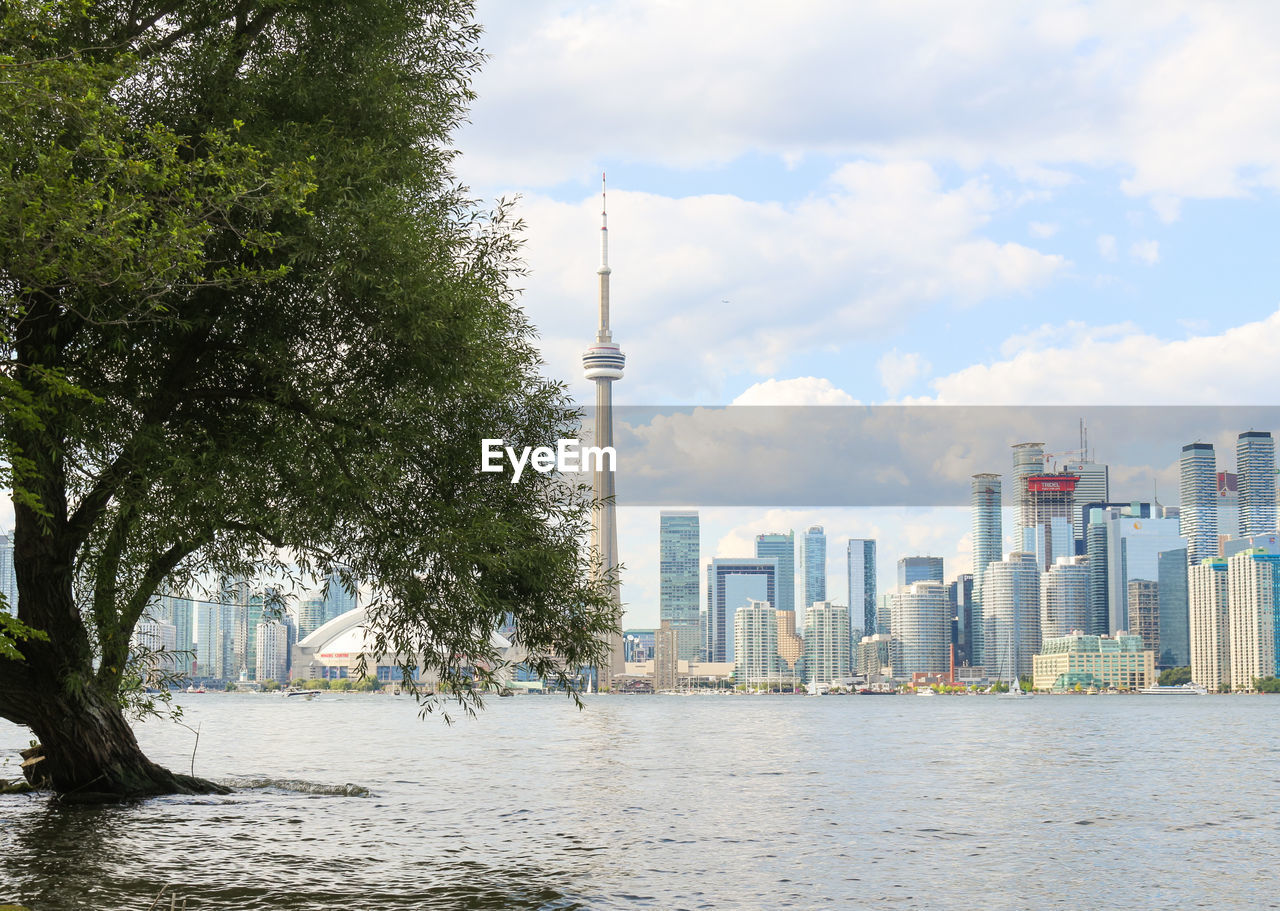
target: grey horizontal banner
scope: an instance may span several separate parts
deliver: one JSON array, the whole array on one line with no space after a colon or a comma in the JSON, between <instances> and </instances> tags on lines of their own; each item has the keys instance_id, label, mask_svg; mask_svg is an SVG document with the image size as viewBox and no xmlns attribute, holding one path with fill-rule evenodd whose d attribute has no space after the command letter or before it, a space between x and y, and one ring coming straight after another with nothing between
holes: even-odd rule
<instances>
[{"instance_id":1,"label":"grey horizontal banner","mask_svg":"<svg viewBox=\"0 0 1280 911\"><path fill-rule=\"evenodd\" d=\"M968 505L972 474L988 472L1011 477L1013 444L1043 442L1049 470L1081 457L1083 422L1089 456L1109 466L1113 499L1148 499L1154 494L1167 505L1178 504L1178 465L1183 445L1199 441L1216 445L1218 471L1234 471L1236 437L1242 432L1280 430L1280 406L1202 407L817 406L811 407L730 406L614 407L613 412L618 506L934 507ZM591 442L595 409L587 408L580 439Z\"/></svg>"}]
</instances>

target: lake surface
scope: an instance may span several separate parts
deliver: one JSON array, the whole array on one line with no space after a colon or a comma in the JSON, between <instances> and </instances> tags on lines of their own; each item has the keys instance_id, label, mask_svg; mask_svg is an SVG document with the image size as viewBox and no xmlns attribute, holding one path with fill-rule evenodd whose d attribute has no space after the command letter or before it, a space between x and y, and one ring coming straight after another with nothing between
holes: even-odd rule
<instances>
[{"instance_id":1,"label":"lake surface","mask_svg":"<svg viewBox=\"0 0 1280 911\"><path fill-rule=\"evenodd\" d=\"M163 908L207 909L944 908L1280 908L1273 872L1280 845L1280 697L1065 697L1012 701L973 697L593 697L583 712L558 696L492 699L481 716L446 726L403 697L326 694L310 702L271 695L184 695L185 722L201 727L196 774L257 781L228 797L156 799L118 808L57 807L41 796L0 797L0 897L38 909L147 909L164 888ZM195 737L171 722L142 724L138 736L154 758L186 770ZM0 721L0 776L13 777L26 732ZM369 796L344 796L347 783L368 789Z\"/></svg>"}]
</instances>

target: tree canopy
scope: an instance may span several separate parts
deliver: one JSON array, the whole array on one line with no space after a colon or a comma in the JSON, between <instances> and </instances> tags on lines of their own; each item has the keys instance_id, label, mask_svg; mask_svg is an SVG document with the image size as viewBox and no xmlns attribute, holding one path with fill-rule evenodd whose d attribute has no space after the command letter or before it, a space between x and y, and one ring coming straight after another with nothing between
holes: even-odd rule
<instances>
[{"instance_id":1,"label":"tree canopy","mask_svg":"<svg viewBox=\"0 0 1280 911\"><path fill-rule=\"evenodd\" d=\"M335 571L371 584L370 621L379 649L439 673L463 700L476 700L497 660L488 633L509 618L536 671L548 675L594 663L616 618L581 541L590 519L590 494L551 475L525 471L518 482L478 470L479 439L495 436L532 446L577 433L577 415L561 384L543 377L531 327L516 303L519 224L502 203L489 210L473 201L452 175L450 133L463 119L481 54L470 4L453 0L150 2L142 0L20 0L5 7L0 40L0 343L4 344L2 452L15 500L18 621L0 652L0 715L31 727L53 752L77 752L63 727L69 713L107 716L113 733L131 632L153 594L179 583L284 571L323 576ZM122 792L174 787L151 771L113 776L102 757L57 765L60 786Z\"/></svg>"}]
</instances>

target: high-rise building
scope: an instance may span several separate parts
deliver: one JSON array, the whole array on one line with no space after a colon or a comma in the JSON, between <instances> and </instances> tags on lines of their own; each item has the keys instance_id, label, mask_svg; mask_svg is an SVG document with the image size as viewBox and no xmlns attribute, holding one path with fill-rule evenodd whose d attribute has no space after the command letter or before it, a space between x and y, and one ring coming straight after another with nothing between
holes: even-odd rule
<instances>
[{"instance_id":1,"label":"high-rise building","mask_svg":"<svg viewBox=\"0 0 1280 911\"><path fill-rule=\"evenodd\" d=\"M734 625L734 651L735 679L738 684L754 685L780 682L783 676L780 670L777 649L777 611L766 601L749 600L747 604L736 609Z\"/></svg>"},{"instance_id":2,"label":"high-rise building","mask_svg":"<svg viewBox=\"0 0 1280 911\"><path fill-rule=\"evenodd\" d=\"M223 678L227 676L224 660L223 631L221 623L222 605L214 602L200 602L196 609L197 616L196 677Z\"/></svg>"},{"instance_id":3,"label":"high-rise building","mask_svg":"<svg viewBox=\"0 0 1280 911\"><path fill-rule=\"evenodd\" d=\"M323 590L324 610L324 623L332 620L355 609L358 603L357 592L348 588L344 582L340 571L335 570L328 576ZM356 584L353 578L352 585Z\"/></svg>"},{"instance_id":4,"label":"high-rise building","mask_svg":"<svg viewBox=\"0 0 1280 911\"><path fill-rule=\"evenodd\" d=\"M1025 477L1026 490L1022 493L1021 551L1035 554L1041 570L1046 571L1061 557L1069 557L1075 555L1074 532L1072 526L1074 490L1079 477L1069 474L1038 474Z\"/></svg>"},{"instance_id":5,"label":"high-rise building","mask_svg":"<svg viewBox=\"0 0 1280 911\"><path fill-rule=\"evenodd\" d=\"M1088 558L1089 587L1086 625L1082 628L1087 634L1095 636L1107 635L1110 630L1110 619L1108 595L1109 591L1107 575L1107 552L1108 536L1107 511L1099 508L1089 510L1089 523L1086 528L1086 554Z\"/></svg>"},{"instance_id":6,"label":"high-rise building","mask_svg":"<svg viewBox=\"0 0 1280 911\"><path fill-rule=\"evenodd\" d=\"M948 672L950 665L950 632L951 620L946 585L937 581L917 581L890 594L891 626L894 638L899 644L897 658L894 664L894 677L908 677L914 673L931 673Z\"/></svg>"},{"instance_id":7,"label":"high-rise building","mask_svg":"<svg viewBox=\"0 0 1280 911\"><path fill-rule=\"evenodd\" d=\"M326 604L324 598L313 596L300 601L297 607L297 617L298 635L300 639L304 639L326 622Z\"/></svg>"},{"instance_id":8,"label":"high-rise building","mask_svg":"<svg viewBox=\"0 0 1280 911\"><path fill-rule=\"evenodd\" d=\"M803 599L799 611L799 622L803 624L803 612L814 602L827 600L826 577L827 542L823 527L814 525L810 527L802 537L800 566L803 575L802 582Z\"/></svg>"},{"instance_id":9,"label":"high-rise building","mask_svg":"<svg viewBox=\"0 0 1280 911\"><path fill-rule=\"evenodd\" d=\"M886 633L879 633L871 636L864 636L860 641L855 658L855 670L857 674L865 676L892 675L897 662L898 640Z\"/></svg>"},{"instance_id":10,"label":"high-rise building","mask_svg":"<svg viewBox=\"0 0 1280 911\"><path fill-rule=\"evenodd\" d=\"M820 600L811 605L805 616L804 641L805 669L806 680L811 683L827 684L852 676L852 650L847 607Z\"/></svg>"},{"instance_id":11,"label":"high-rise building","mask_svg":"<svg viewBox=\"0 0 1280 911\"><path fill-rule=\"evenodd\" d=\"M707 597L705 655L709 662L733 662L736 639L734 631L737 610L751 601L762 601L772 604L775 593L777 568L774 559L736 558L716 557L707 567Z\"/></svg>"},{"instance_id":12,"label":"high-rise building","mask_svg":"<svg viewBox=\"0 0 1280 911\"><path fill-rule=\"evenodd\" d=\"M1107 576L1108 632L1113 635L1122 630L1134 631L1130 622L1129 583L1135 580L1158 582L1158 553L1187 547L1179 520L1170 518L1143 518L1155 513L1154 504L1135 503L1128 507L1110 508L1105 511ZM1148 647L1155 650L1156 646L1149 642Z\"/></svg>"},{"instance_id":13,"label":"high-rise building","mask_svg":"<svg viewBox=\"0 0 1280 911\"><path fill-rule=\"evenodd\" d=\"M973 475L971 487L972 530L973 548L972 552L973 596L970 654L970 664L980 667L985 665L984 634L983 582L988 565L1003 558L1002 509L1002 490L1000 474L981 473Z\"/></svg>"},{"instance_id":14,"label":"high-rise building","mask_svg":"<svg viewBox=\"0 0 1280 911\"><path fill-rule=\"evenodd\" d=\"M1241 522L1238 474L1227 472L1216 472L1217 498L1216 502L1217 518L1217 535L1220 540L1238 535Z\"/></svg>"},{"instance_id":15,"label":"high-rise building","mask_svg":"<svg viewBox=\"0 0 1280 911\"><path fill-rule=\"evenodd\" d=\"M1214 557L1188 566L1190 662L1192 681L1216 693L1229 685L1231 679L1230 658L1229 589L1228 562Z\"/></svg>"},{"instance_id":16,"label":"high-rise building","mask_svg":"<svg viewBox=\"0 0 1280 911\"><path fill-rule=\"evenodd\" d=\"M1239 518L1238 531L1241 536L1274 534L1277 529L1277 483L1274 441L1271 432L1251 430L1238 435L1236 455L1239 497Z\"/></svg>"},{"instance_id":17,"label":"high-rise building","mask_svg":"<svg viewBox=\"0 0 1280 911\"><path fill-rule=\"evenodd\" d=\"M944 582L944 562L943 557L923 556L900 557L897 566L897 586L900 588L909 586L918 581L933 581Z\"/></svg>"},{"instance_id":18,"label":"high-rise building","mask_svg":"<svg viewBox=\"0 0 1280 911\"><path fill-rule=\"evenodd\" d=\"M1020 548L1024 539L1023 530L1034 525L1027 497L1027 479L1032 476L1043 474L1045 467L1044 443L1027 442L1013 445L1013 502L1015 521L1015 542Z\"/></svg>"},{"instance_id":19,"label":"high-rise building","mask_svg":"<svg viewBox=\"0 0 1280 911\"><path fill-rule=\"evenodd\" d=\"M1180 461L1180 513L1181 533L1187 542L1189 566L1195 566L1205 559L1218 555L1217 524L1217 479L1215 455L1213 444L1196 442L1183 446Z\"/></svg>"},{"instance_id":20,"label":"high-rise building","mask_svg":"<svg viewBox=\"0 0 1280 911\"><path fill-rule=\"evenodd\" d=\"M1030 675L1033 669L1033 658L1040 647L1040 573L1035 555L1016 551L1002 561L990 563L984 580L985 664L989 673L1001 680Z\"/></svg>"},{"instance_id":21,"label":"high-rise building","mask_svg":"<svg viewBox=\"0 0 1280 911\"><path fill-rule=\"evenodd\" d=\"M654 692L664 692L676 690L677 686L679 655L679 638L677 630L673 627L671 621L664 619L655 634L654 655Z\"/></svg>"},{"instance_id":22,"label":"high-rise building","mask_svg":"<svg viewBox=\"0 0 1280 911\"><path fill-rule=\"evenodd\" d=\"M1157 656L1157 663L1160 668L1190 667L1187 562L1186 547L1162 552L1158 556L1158 587L1160 651Z\"/></svg>"},{"instance_id":23,"label":"high-rise building","mask_svg":"<svg viewBox=\"0 0 1280 911\"><path fill-rule=\"evenodd\" d=\"M796 630L796 612L792 610L778 610L778 653L783 672L797 680L802 669L805 652L805 641Z\"/></svg>"},{"instance_id":24,"label":"high-rise building","mask_svg":"<svg viewBox=\"0 0 1280 911\"><path fill-rule=\"evenodd\" d=\"M1145 648L1158 655L1160 651L1160 621L1158 580L1132 579L1128 582L1127 593L1127 607L1129 619L1128 632L1141 637Z\"/></svg>"},{"instance_id":25,"label":"high-rise building","mask_svg":"<svg viewBox=\"0 0 1280 911\"><path fill-rule=\"evenodd\" d=\"M176 644L176 630L173 624L144 617L136 624L131 638L132 652L149 685L159 685L162 677L182 672L177 665Z\"/></svg>"},{"instance_id":26,"label":"high-rise building","mask_svg":"<svg viewBox=\"0 0 1280 911\"><path fill-rule=\"evenodd\" d=\"M1041 575L1040 610L1041 640L1068 636L1077 631L1084 632L1088 626L1089 586L1089 558L1085 556L1060 557L1050 569Z\"/></svg>"},{"instance_id":27,"label":"high-rise building","mask_svg":"<svg viewBox=\"0 0 1280 911\"><path fill-rule=\"evenodd\" d=\"M783 533L770 533L757 535L755 545L755 556L760 559L775 559L778 567L777 580L777 599L776 609L794 611L796 590L795 581L795 543L794 532L790 531Z\"/></svg>"},{"instance_id":28,"label":"high-rise building","mask_svg":"<svg viewBox=\"0 0 1280 911\"><path fill-rule=\"evenodd\" d=\"M254 654L255 659L254 678L259 681L272 680L283 682L288 681L288 659L289 647L287 626L279 619L267 619L256 626Z\"/></svg>"},{"instance_id":29,"label":"high-rise building","mask_svg":"<svg viewBox=\"0 0 1280 911\"><path fill-rule=\"evenodd\" d=\"M663 510L660 515L660 619L669 622L677 637L679 660L695 661L702 646L699 640L699 588L700 532L698 512L691 510Z\"/></svg>"},{"instance_id":30,"label":"high-rise building","mask_svg":"<svg viewBox=\"0 0 1280 911\"><path fill-rule=\"evenodd\" d=\"M16 570L14 559L14 542L13 531L6 534L0 534L0 593L5 601L0 607L0 611L4 611L12 615L16 615L18 600Z\"/></svg>"},{"instance_id":31,"label":"high-rise building","mask_svg":"<svg viewBox=\"0 0 1280 911\"><path fill-rule=\"evenodd\" d=\"M957 666L972 665L974 618L974 580L972 574L961 574L947 586L949 611L952 617L951 624L951 642L954 652L954 659Z\"/></svg>"},{"instance_id":32,"label":"high-rise building","mask_svg":"<svg viewBox=\"0 0 1280 911\"><path fill-rule=\"evenodd\" d=\"M1063 466L1063 471L1078 478L1073 494L1073 508L1071 518L1077 553L1083 553L1088 522L1087 504L1107 502L1110 498L1109 477L1109 467L1105 464L1082 458L1066 461Z\"/></svg>"},{"instance_id":33,"label":"high-rise building","mask_svg":"<svg viewBox=\"0 0 1280 911\"><path fill-rule=\"evenodd\" d=\"M1280 555L1256 551L1246 551L1231 557L1228 562L1228 612L1231 689L1236 692L1254 691L1254 679L1276 676L1278 650L1276 612L1280 604Z\"/></svg>"},{"instance_id":34,"label":"high-rise building","mask_svg":"<svg viewBox=\"0 0 1280 911\"><path fill-rule=\"evenodd\" d=\"M194 604L188 598L167 595L154 597L148 605L144 615L144 619L170 625L174 627L174 639L171 659L169 663L174 673L184 675L190 672L194 657L194 634L193 630Z\"/></svg>"},{"instance_id":35,"label":"high-rise building","mask_svg":"<svg viewBox=\"0 0 1280 911\"><path fill-rule=\"evenodd\" d=\"M594 343L584 351L582 358L585 377L596 385L596 406L594 418L594 445L601 450L613 448L612 384L623 377L626 357L612 338L610 326L610 268L608 260L607 198L602 174L602 212L598 306L598 327ZM592 547L599 561L594 568L598 578L609 577L610 598L620 627L622 612L621 593L617 573L620 563L617 537L614 465L606 466L602 457L596 461L593 479ZM625 667L620 631L607 635L607 655L595 671L599 685L608 686L613 677L624 673Z\"/></svg>"},{"instance_id":36,"label":"high-rise building","mask_svg":"<svg viewBox=\"0 0 1280 911\"><path fill-rule=\"evenodd\" d=\"M850 618L850 627L854 632L855 639L860 639L862 635L873 635L877 630L876 543L875 539L862 539L850 538L847 544L847 589Z\"/></svg>"}]
</instances>

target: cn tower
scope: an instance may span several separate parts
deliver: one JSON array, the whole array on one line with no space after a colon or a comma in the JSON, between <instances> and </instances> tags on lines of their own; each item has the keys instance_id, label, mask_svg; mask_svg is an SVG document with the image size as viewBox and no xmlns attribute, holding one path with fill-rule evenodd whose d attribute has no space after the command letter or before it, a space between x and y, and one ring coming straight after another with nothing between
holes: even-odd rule
<instances>
[{"instance_id":1,"label":"cn tower","mask_svg":"<svg viewBox=\"0 0 1280 911\"><path fill-rule=\"evenodd\" d=\"M594 443L596 447L613 447L612 407L612 384L623 377L625 356L612 338L610 327L610 269L608 261L607 199L604 178L602 174L601 262L597 272L599 279L599 324L594 344L585 350L582 357L585 376L596 384ZM620 626L622 614L620 587L616 574L619 565L615 502L615 481L613 471L604 470L603 459L599 459L593 477L593 499L592 545L598 558L597 573L614 573L610 594L616 620ZM621 631L610 634L608 656L596 669L597 685L611 686L613 678L622 674L625 670Z\"/></svg>"}]
</instances>

